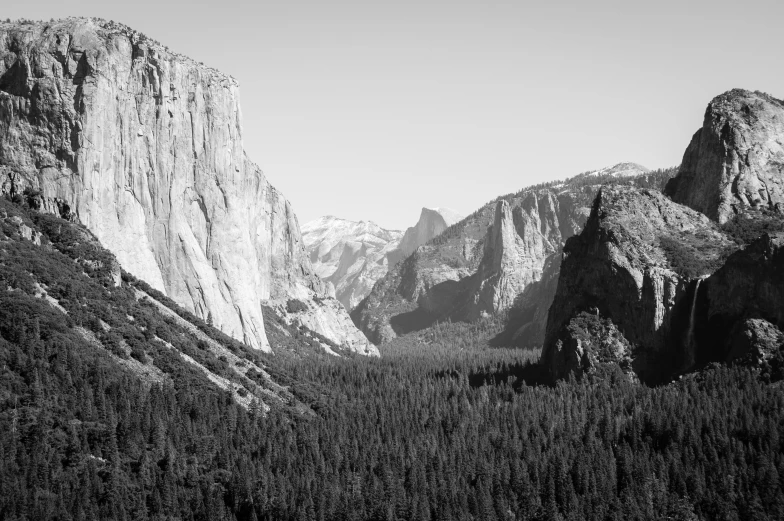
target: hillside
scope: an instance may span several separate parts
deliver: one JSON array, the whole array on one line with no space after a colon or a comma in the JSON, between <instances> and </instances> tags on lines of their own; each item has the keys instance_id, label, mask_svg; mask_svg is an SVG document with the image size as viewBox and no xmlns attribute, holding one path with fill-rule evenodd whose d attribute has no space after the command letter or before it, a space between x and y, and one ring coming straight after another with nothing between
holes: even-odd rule
<instances>
[{"instance_id":1,"label":"hillside","mask_svg":"<svg viewBox=\"0 0 784 521\"><path fill-rule=\"evenodd\" d=\"M14 353L13 344L53 355L60 349L87 353L146 385L180 385L179 377L184 375L206 389L223 390L242 407L269 411L270 407L294 404L293 396L269 376L263 356L257 351L231 338L189 313L146 283L121 270L113 254L103 248L94 236L82 226L0 198L0 222L3 234L0 240L0 277L7 289L2 294L4 354ZM325 348L340 353L340 347L308 329L288 326L271 311L268 322L275 332L272 336L276 348L289 353L305 352L321 356Z\"/></svg>"}]
</instances>

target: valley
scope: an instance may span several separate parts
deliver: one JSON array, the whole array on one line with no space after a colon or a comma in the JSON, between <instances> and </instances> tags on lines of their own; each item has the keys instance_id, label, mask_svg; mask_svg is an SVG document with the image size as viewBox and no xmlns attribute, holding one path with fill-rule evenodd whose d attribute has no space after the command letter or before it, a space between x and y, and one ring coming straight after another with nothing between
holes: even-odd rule
<instances>
[{"instance_id":1,"label":"valley","mask_svg":"<svg viewBox=\"0 0 784 521\"><path fill-rule=\"evenodd\" d=\"M328 215L300 226L295 210L246 153L237 80L182 55L126 25L95 18L0 23L0 506L0 520L473 520L680 519L774 520L784 518L784 224L784 102L768 94L734 88L711 99L679 166L652 170L630 161L531 186L495 198L466 216L444 207L421 209L418 221L403 232Z\"/></svg>"}]
</instances>

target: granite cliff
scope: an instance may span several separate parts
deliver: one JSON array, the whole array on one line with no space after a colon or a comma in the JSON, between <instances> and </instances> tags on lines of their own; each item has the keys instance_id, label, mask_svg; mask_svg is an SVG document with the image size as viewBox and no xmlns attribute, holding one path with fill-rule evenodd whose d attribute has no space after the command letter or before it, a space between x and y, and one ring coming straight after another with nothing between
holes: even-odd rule
<instances>
[{"instance_id":1,"label":"granite cliff","mask_svg":"<svg viewBox=\"0 0 784 521\"><path fill-rule=\"evenodd\" d=\"M382 344L399 335L426 328L437 321L452 320L472 320L492 315L506 318L508 323L503 342L518 345L541 345L544 329L544 316L555 292L561 249L566 239L580 231L590 212L590 204L601 182L617 182L660 187L673 172L669 170L653 172L632 163L622 163L614 167L584 173L562 182L551 182L501 197L485 205L423 246L394 268L374 286L373 291L352 312L352 319L373 343Z\"/></svg>"},{"instance_id":2,"label":"granite cliff","mask_svg":"<svg viewBox=\"0 0 784 521\"><path fill-rule=\"evenodd\" d=\"M81 222L113 253L124 268L216 327L256 348L269 350L261 308L262 302L280 303L295 298L306 302L313 324L341 318L346 313L311 268L293 209L243 151L239 87L234 79L178 54L121 24L94 19L71 19L48 23L0 24L0 163L4 171L3 191L34 194L43 209ZM364 336L349 324L340 330L318 331L347 348L361 352L370 349Z\"/></svg>"},{"instance_id":3,"label":"granite cliff","mask_svg":"<svg viewBox=\"0 0 784 521\"><path fill-rule=\"evenodd\" d=\"M722 224L747 208L784 211L784 102L763 93L736 89L717 96L711 101L706 110L703 125L694 135L684 155L679 175L668 184L665 191L673 200L699 211Z\"/></svg>"},{"instance_id":4,"label":"granite cliff","mask_svg":"<svg viewBox=\"0 0 784 521\"><path fill-rule=\"evenodd\" d=\"M407 257L418 248L440 234L450 226L460 221L464 217L453 210L446 208L422 208L419 220L416 225L407 229L404 234L398 246L399 252L399 257L393 264L398 260Z\"/></svg>"}]
</instances>

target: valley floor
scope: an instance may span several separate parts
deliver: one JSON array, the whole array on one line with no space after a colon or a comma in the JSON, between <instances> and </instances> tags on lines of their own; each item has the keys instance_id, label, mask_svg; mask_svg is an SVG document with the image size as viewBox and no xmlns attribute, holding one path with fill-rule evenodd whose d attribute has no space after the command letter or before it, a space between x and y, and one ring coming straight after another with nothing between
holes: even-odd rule
<instances>
[{"instance_id":1,"label":"valley floor","mask_svg":"<svg viewBox=\"0 0 784 521\"><path fill-rule=\"evenodd\" d=\"M268 356L264 361L273 376L316 414L299 414L273 406L268 414L244 409L224 393L202 389L196 394L188 383L147 387L133 383L119 371L88 353L54 352L4 340L2 344L0 468L0 516L4 519L424 519L784 519L784 436L784 398L779 375L749 368L716 366L672 384L656 388L630 384L621 372L550 386L534 385L536 352L482 346L493 326L446 325L436 327L426 336L405 336L386 348L383 359L312 357L296 354Z\"/></svg>"}]
</instances>

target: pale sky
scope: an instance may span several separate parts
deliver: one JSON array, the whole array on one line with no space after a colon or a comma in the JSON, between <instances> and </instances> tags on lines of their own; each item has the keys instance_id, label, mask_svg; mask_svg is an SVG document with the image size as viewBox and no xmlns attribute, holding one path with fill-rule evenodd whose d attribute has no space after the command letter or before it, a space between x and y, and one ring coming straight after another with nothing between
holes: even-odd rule
<instances>
[{"instance_id":1,"label":"pale sky","mask_svg":"<svg viewBox=\"0 0 784 521\"><path fill-rule=\"evenodd\" d=\"M301 223L329 214L355 220L372 220L384 227L402 229L414 224L422 207L446 206L466 215L494 197L534 184L629 160L653 168L677 165L693 133L701 124L706 104L717 94L734 87L765 91L784 98L784 1L605 1L539 2L480 0L353 1L291 0L249 2L230 0L204 2L27 0L4 3L0 17L44 19L72 16L96 16L124 23L176 50L240 80L245 149L292 203Z\"/></svg>"}]
</instances>

